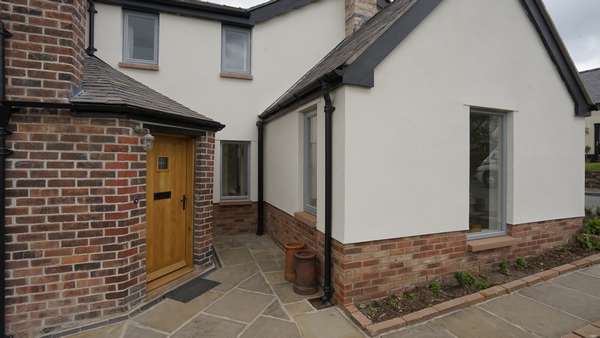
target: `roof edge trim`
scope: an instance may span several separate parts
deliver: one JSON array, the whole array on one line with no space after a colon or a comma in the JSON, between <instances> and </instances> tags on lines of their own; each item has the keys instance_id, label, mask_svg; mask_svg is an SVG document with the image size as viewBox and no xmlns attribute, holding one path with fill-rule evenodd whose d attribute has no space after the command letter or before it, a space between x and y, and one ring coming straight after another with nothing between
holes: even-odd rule
<instances>
[{"instance_id":1,"label":"roof edge trim","mask_svg":"<svg viewBox=\"0 0 600 338\"><path fill-rule=\"evenodd\" d=\"M541 0L520 0L521 3L525 9L530 20L539 34L548 53L556 67L574 102L576 116L589 116L595 105L592 102L582 82L570 56L553 23L546 9Z\"/></svg>"},{"instance_id":2,"label":"roof edge trim","mask_svg":"<svg viewBox=\"0 0 600 338\"><path fill-rule=\"evenodd\" d=\"M374 72L376 67L417 27L443 0L420 0L415 3L383 33L359 56L349 66L344 69L342 84L354 85L372 88L374 85Z\"/></svg>"}]
</instances>

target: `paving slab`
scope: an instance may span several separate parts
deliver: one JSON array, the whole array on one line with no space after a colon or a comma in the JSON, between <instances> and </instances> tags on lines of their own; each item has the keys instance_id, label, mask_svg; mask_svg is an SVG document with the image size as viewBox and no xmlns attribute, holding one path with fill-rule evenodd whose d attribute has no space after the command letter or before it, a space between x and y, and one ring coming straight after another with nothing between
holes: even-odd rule
<instances>
[{"instance_id":1,"label":"paving slab","mask_svg":"<svg viewBox=\"0 0 600 338\"><path fill-rule=\"evenodd\" d=\"M209 307L205 312L217 315L248 323L258 316L275 298L272 296L249 292L238 289L235 289Z\"/></svg>"},{"instance_id":2,"label":"paving slab","mask_svg":"<svg viewBox=\"0 0 600 338\"><path fill-rule=\"evenodd\" d=\"M238 336L241 331L245 328L245 325L240 323L235 322L202 314L199 315L170 337L177 338L197 338L201 337L206 338L234 338Z\"/></svg>"},{"instance_id":3,"label":"paving slab","mask_svg":"<svg viewBox=\"0 0 600 338\"><path fill-rule=\"evenodd\" d=\"M80 333L67 336L73 338L107 338L120 337L125 326L125 321L120 323L116 324L85 331Z\"/></svg>"},{"instance_id":4,"label":"paving slab","mask_svg":"<svg viewBox=\"0 0 600 338\"><path fill-rule=\"evenodd\" d=\"M265 260L257 261L257 263L263 272L282 271L284 268L284 263L282 259L268 259L270 260Z\"/></svg>"},{"instance_id":5,"label":"paving slab","mask_svg":"<svg viewBox=\"0 0 600 338\"><path fill-rule=\"evenodd\" d=\"M296 321L304 338L321 338L325 337L330 338L365 338L364 334L342 315L339 309L335 308L330 308L321 311L299 315L296 317Z\"/></svg>"},{"instance_id":6,"label":"paving slab","mask_svg":"<svg viewBox=\"0 0 600 338\"><path fill-rule=\"evenodd\" d=\"M503 320L477 308L468 308L434 320L431 323L433 327L438 326L449 331L458 337L463 338L533 338L535 336L517 327L510 324Z\"/></svg>"},{"instance_id":7,"label":"paving slab","mask_svg":"<svg viewBox=\"0 0 600 338\"><path fill-rule=\"evenodd\" d=\"M600 328L597 327L593 325L588 325L584 327L576 330L575 329L574 333L582 337L589 338L596 338L600 337Z\"/></svg>"},{"instance_id":8,"label":"paving slab","mask_svg":"<svg viewBox=\"0 0 600 338\"><path fill-rule=\"evenodd\" d=\"M583 270L582 269L582 273L588 274L600 278L600 264L597 264Z\"/></svg>"},{"instance_id":9,"label":"paving slab","mask_svg":"<svg viewBox=\"0 0 600 338\"><path fill-rule=\"evenodd\" d=\"M241 338L300 338L301 337L297 327L294 323L277 319L261 316L252 324L248 328L240 337ZM326 335L321 337L327 337Z\"/></svg>"},{"instance_id":10,"label":"paving slab","mask_svg":"<svg viewBox=\"0 0 600 338\"><path fill-rule=\"evenodd\" d=\"M267 283L263 277L261 273L256 273L254 276L240 284L239 288L247 290L254 291L267 294L271 294L273 293L270 287Z\"/></svg>"},{"instance_id":11,"label":"paving slab","mask_svg":"<svg viewBox=\"0 0 600 338\"><path fill-rule=\"evenodd\" d=\"M555 284L551 283L543 283L535 286L523 289L519 293L521 294L569 313L581 318L592 321L600 319L600 297L594 301L593 297L584 293Z\"/></svg>"},{"instance_id":12,"label":"paving slab","mask_svg":"<svg viewBox=\"0 0 600 338\"><path fill-rule=\"evenodd\" d=\"M228 249L218 251L219 258L221 259L221 262L225 267L235 265L243 264L247 264L253 262L253 259L248 249L244 247L240 248Z\"/></svg>"},{"instance_id":13,"label":"paving slab","mask_svg":"<svg viewBox=\"0 0 600 338\"><path fill-rule=\"evenodd\" d=\"M289 283L285 280L284 272L282 271L274 271L272 272L266 272L264 273L265 277L269 284L273 285Z\"/></svg>"},{"instance_id":14,"label":"paving slab","mask_svg":"<svg viewBox=\"0 0 600 338\"><path fill-rule=\"evenodd\" d=\"M163 334L157 332L146 328L142 328L129 323L126 327L124 332L123 337L128 338L166 338L167 336Z\"/></svg>"},{"instance_id":15,"label":"paving slab","mask_svg":"<svg viewBox=\"0 0 600 338\"><path fill-rule=\"evenodd\" d=\"M275 300L263 313L263 315L266 315L279 318L281 319L288 320L290 319L287 314L286 314L279 301Z\"/></svg>"},{"instance_id":16,"label":"paving slab","mask_svg":"<svg viewBox=\"0 0 600 338\"><path fill-rule=\"evenodd\" d=\"M302 295L296 294L293 290L293 286L290 282L285 284L281 284L273 286L274 291L280 299L282 303L286 304L299 301L304 299L317 297L320 293L318 292L312 295Z\"/></svg>"},{"instance_id":17,"label":"paving slab","mask_svg":"<svg viewBox=\"0 0 600 338\"><path fill-rule=\"evenodd\" d=\"M382 335L381 338L458 338L451 334L446 330L440 327L433 327L427 324L421 324L423 325L414 326L394 332ZM484 336L479 338L485 338Z\"/></svg>"},{"instance_id":18,"label":"paving slab","mask_svg":"<svg viewBox=\"0 0 600 338\"><path fill-rule=\"evenodd\" d=\"M211 290L221 291L225 292L231 289L237 285L244 280L248 278L258 271L258 267L254 264L247 264L243 265L224 267L219 269L209 274L206 278L207 279L215 281L222 283Z\"/></svg>"},{"instance_id":19,"label":"paving slab","mask_svg":"<svg viewBox=\"0 0 600 338\"><path fill-rule=\"evenodd\" d=\"M574 289L576 289L594 296L600 297L600 278L577 272L559 277L553 280L552 282Z\"/></svg>"},{"instance_id":20,"label":"paving slab","mask_svg":"<svg viewBox=\"0 0 600 338\"><path fill-rule=\"evenodd\" d=\"M304 300L297 302L284 305L284 306L289 314L294 317L295 316L309 312L311 312L315 311L315 309L307 300Z\"/></svg>"},{"instance_id":21,"label":"paving slab","mask_svg":"<svg viewBox=\"0 0 600 338\"><path fill-rule=\"evenodd\" d=\"M185 322L204 309L224 294L219 292L209 291L186 303L182 303L171 299L165 299L149 310L142 313L133 319L135 321L143 325L165 332L172 332Z\"/></svg>"},{"instance_id":22,"label":"paving slab","mask_svg":"<svg viewBox=\"0 0 600 338\"><path fill-rule=\"evenodd\" d=\"M500 317L505 319L511 323L543 337L555 337L559 338L575 329L584 326L586 322L551 308L545 305L540 304L517 294L511 294L480 305L480 307Z\"/></svg>"}]
</instances>

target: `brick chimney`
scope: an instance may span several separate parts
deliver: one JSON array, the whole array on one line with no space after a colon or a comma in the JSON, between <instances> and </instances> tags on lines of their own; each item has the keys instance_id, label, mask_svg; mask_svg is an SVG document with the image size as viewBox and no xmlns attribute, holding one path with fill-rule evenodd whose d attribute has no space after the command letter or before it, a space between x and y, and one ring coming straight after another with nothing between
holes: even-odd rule
<instances>
[{"instance_id":1,"label":"brick chimney","mask_svg":"<svg viewBox=\"0 0 600 338\"><path fill-rule=\"evenodd\" d=\"M357 30L370 18L377 13L378 9L378 0L345 0L345 13L346 35L350 35Z\"/></svg>"},{"instance_id":2,"label":"brick chimney","mask_svg":"<svg viewBox=\"0 0 600 338\"><path fill-rule=\"evenodd\" d=\"M0 0L0 18L5 23L5 27L12 35L6 42L6 100L11 101L27 101L65 103L79 88L82 75L87 21L87 0Z\"/></svg>"}]
</instances>

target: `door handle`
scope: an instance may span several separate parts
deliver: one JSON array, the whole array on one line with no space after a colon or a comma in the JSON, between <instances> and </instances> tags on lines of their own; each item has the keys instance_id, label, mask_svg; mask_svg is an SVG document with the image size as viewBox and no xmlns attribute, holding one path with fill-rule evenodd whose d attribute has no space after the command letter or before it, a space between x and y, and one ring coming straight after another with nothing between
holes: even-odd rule
<instances>
[{"instance_id":1,"label":"door handle","mask_svg":"<svg viewBox=\"0 0 600 338\"><path fill-rule=\"evenodd\" d=\"M187 199L186 195L183 195L182 199L180 200L182 203L182 209L185 210L186 210Z\"/></svg>"}]
</instances>

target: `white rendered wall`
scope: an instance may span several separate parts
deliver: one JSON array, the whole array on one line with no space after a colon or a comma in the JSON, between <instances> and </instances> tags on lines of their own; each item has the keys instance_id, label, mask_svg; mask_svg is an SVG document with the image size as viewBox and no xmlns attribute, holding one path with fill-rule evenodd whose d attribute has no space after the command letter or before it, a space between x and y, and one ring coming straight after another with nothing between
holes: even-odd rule
<instances>
[{"instance_id":1,"label":"white rendered wall","mask_svg":"<svg viewBox=\"0 0 600 338\"><path fill-rule=\"evenodd\" d=\"M454 0L442 2L376 69L374 89L347 87L345 107L346 143L346 212L344 242L348 243L469 229L469 105L512 110L509 116L508 223L514 224L580 216L584 215L584 119L575 117L573 102L534 28L518 0Z\"/></svg>"},{"instance_id":2,"label":"white rendered wall","mask_svg":"<svg viewBox=\"0 0 600 338\"><path fill-rule=\"evenodd\" d=\"M122 58L122 12L121 7L97 3L95 39L99 57L121 71L189 107L226 125L225 129L217 134L214 200L220 201L220 140L251 141L251 198L256 201L257 187L257 170L256 124L257 116L344 37L344 0L322 0L256 25L252 31L252 81L220 78L221 38L221 22L204 20L161 13L159 21L159 71L136 70L117 67Z\"/></svg>"},{"instance_id":3,"label":"white rendered wall","mask_svg":"<svg viewBox=\"0 0 600 338\"><path fill-rule=\"evenodd\" d=\"M304 209L303 201L304 175L303 171L304 165L304 115L308 112L317 111L317 224L317 229L324 233L325 215L325 123L324 100L320 98L306 104L294 111L270 121L265 127L265 183L264 200L291 215ZM332 236L339 241L344 241L344 229L346 195L345 156L346 151L345 128L345 88L341 88L330 95L336 109L333 115L332 146L333 153L332 184L333 189L332 208Z\"/></svg>"}]
</instances>

